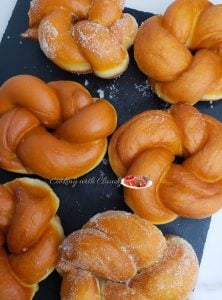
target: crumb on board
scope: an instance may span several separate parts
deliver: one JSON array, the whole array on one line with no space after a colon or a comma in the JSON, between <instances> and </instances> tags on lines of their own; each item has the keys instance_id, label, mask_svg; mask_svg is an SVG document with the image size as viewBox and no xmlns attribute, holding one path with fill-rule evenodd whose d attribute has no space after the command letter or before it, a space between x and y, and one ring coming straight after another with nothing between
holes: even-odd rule
<instances>
[{"instance_id":1,"label":"crumb on board","mask_svg":"<svg viewBox=\"0 0 222 300\"><path fill-rule=\"evenodd\" d=\"M98 94L100 99L103 99L105 94L104 95L104 90L100 89L98 89L97 92Z\"/></svg>"},{"instance_id":2,"label":"crumb on board","mask_svg":"<svg viewBox=\"0 0 222 300\"><path fill-rule=\"evenodd\" d=\"M84 83L85 86L88 86L89 85L89 81L87 80L85 80Z\"/></svg>"}]
</instances>

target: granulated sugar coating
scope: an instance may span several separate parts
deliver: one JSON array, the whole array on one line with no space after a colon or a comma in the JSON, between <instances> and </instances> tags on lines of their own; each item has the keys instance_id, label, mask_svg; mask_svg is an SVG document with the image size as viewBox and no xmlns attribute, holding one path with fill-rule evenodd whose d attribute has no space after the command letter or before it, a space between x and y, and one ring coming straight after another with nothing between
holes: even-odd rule
<instances>
[{"instance_id":1,"label":"granulated sugar coating","mask_svg":"<svg viewBox=\"0 0 222 300\"><path fill-rule=\"evenodd\" d=\"M100 99L104 99L104 91L102 89L98 89L97 92L99 96Z\"/></svg>"},{"instance_id":2,"label":"granulated sugar coating","mask_svg":"<svg viewBox=\"0 0 222 300\"><path fill-rule=\"evenodd\" d=\"M87 271L79 269L73 269L72 271L64 275L64 282L66 283L62 284L67 288L68 286L68 292L65 297L62 295L61 299L65 300L82 299L90 300L94 299L96 300L100 300L100 291L99 280L91 273ZM83 292L83 299L81 296L79 297L76 295L81 295L81 292ZM87 289L84 288L86 285ZM91 294L94 293L94 295Z\"/></svg>"},{"instance_id":3,"label":"granulated sugar coating","mask_svg":"<svg viewBox=\"0 0 222 300\"><path fill-rule=\"evenodd\" d=\"M59 250L60 256L59 265L59 269L64 272L64 271L71 270L72 267L79 268L95 273L97 276L111 280L123 282L130 279L136 275L136 267L132 257L127 253L126 249L117 244L115 241L104 233L98 230L90 228L86 228L75 232L68 237L62 244ZM72 250L69 249L71 244Z\"/></svg>"},{"instance_id":4,"label":"granulated sugar coating","mask_svg":"<svg viewBox=\"0 0 222 300\"><path fill-rule=\"evenodd\" d=\"M159 261L163 254L166 248L166 243L164 238L161 232L153 225L148 221L147 221L129 213L123 212L109 211L101 214L98 214L91 219L85 226L87 227L94 228L103 232L119 243L122 247L126 248L128 252L133 258L136 263L138 269L142 269L147 267Z\"/></svg>"},{"instance_id":5,"label":"granulated sugar coating","mask_svg":"<svg viewBox=\"0 0 222 300\"><path fill-rule=\"evenodd\" d=\"M32 0L30 3L30 8L33 10L38 10L39 8L39 4L40 6L39 1L40 0Z\"/></svg>"},{"instance_id":6,"label":"granulated sugar coating","mask_svg":"<svg viewBox=\"0 0 222 300\"><path fill-rule=\"evenodd\" d=\"M86 87L89 85L89 81L87 80L86 81L85 79L84 84Z\"/></svg>"},{"instance_id":7,"label":"granulated sugar coating","mask_svg":"<svg viewBox=\"0 0 222 300\"><path fill-rule=\"evenodd\" d=\"M174 236L170 236L165 239L160 231L150 222L130 213L119 211L109 211L95 215L81 230L77 231L67 237L60 247L59 252L59 257L58 270L65 274L65 281L68 275L71 286L76 285L76 280L86 280L90 278L99 279L96 282L97 289L96 293L101 294L105 299L125 299L125 297L141 296L140 299L152 299L156 300L177 299L186 299L190 294L196 283L199 266L195 252L189 243L178 237ZM73 288L69 288L68 294L75 293ZM73 278L67 274L76 274L77 277ZM108 297L112 294L112 298Z\"/></svg>"},{"instance_id":8,"label":"granulated sugar coating","mask_svg":"<svg viewBox=\"0 0 222 300\"><path fill-rule=\"evenodd\" d=\"M102 88L100 88L97 90L97 94L98 92L100 98L105 98L112 101L113 100L114 101L119 97L120 89L121 88L119 85L118 78L114 80L112 81L114 82L108 84ZM146 98L148 99L153 92L152 91L151 87L147 82L146 80L140 83L135 83L133 87L141 98ZM169 107L169 104L167 104L164 102L163 101L163 105L165 108Z\"/></svg>"},{"instance_id":9,"label":"granulated sugar coating","mask_svg":"<svg viewBox=\"0 0 222 300\"><path fill-rule=\"evenodd\" d=\"M99 96L99 98L104 98L108 100L114 100L114 101L118 98L119 94L119 90L120 90L119 86L118 79L114 79L112 83L109 83L105 86L101 87L97 89L97 93Z\"/></svg>"},{"instance_id":10,"label":"granulated sugar coating","mask_svg":"<svg viewBox=\"0 0 222 300\"><path fill-rule=\"evenodd\" d=\"M105 59L107 65L118 62L120 63L127 54L126 50L119 44L115 38L111 33L108 28L98 23L94 22L87 21L83 21L78 23L74 26L74 30L73 35L76 40L78 44L84 52L84 53L90 61L91 55L92 55L100 59Z\"/></svg>"},{"instance_id":11,"label":"granulated sugar coating","mask_svg":"<svg viewBox=\"0 0 222 300\"><path fill-rule=\"evenodd\" d=\"M131 284L132 288L136 290L143 290L144 294L150 299L156 299L160 300L171 299L187 299L194 288L197 280L199 266L198 265L198 261L195 253L190 244L184 240L178 237L172 236L167 237L167 242L168 248L164 257L163 260L142 272L135 277Z\"/></svg>"},{"instance_id":12,"label":"granulated sugar coating","mask_svg":"<svg viewBox=\"0 0 222 300\"><path fill-rule=\"evenodd\" d=\"M46 54L48 58L53 59L55 58L57 49L56 43L52 43L52 41L56 39L58 35L58 32L56 28L48 21L47 21L42 24L41 33L42 31L42 37L39 41L40 45L40 47L45 54Z\"/></svg>"}]
</instances>

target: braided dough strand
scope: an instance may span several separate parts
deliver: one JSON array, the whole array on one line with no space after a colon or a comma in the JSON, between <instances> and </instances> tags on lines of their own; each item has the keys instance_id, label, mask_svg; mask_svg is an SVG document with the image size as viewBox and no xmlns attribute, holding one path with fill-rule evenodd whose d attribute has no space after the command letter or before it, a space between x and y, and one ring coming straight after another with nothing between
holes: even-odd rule
<instances>
[{"instance_id":1,"label":"braided dough strand","mask_svg":"<svg viewBox=\"0 0 222 300\"><path fill-rule=\"evenodd\" d=\"M150 78L150 82L158 96L169 103L185 103L194 104L200 100L219 100L222 96L222 76L221 39L222 27L220 22L222 15L222 6L213 4L206 0L175 0L168 8L163 16L155 16L150 18L143 23L138 32L135 42L135 58L140 69L144 73Z\"/></svg>"},{"instance_id":2,"label":"braided dough strand","mask_svg":"<svg viewBox=\"0 0 222 300\"><path fill-rule=\"evenodd\" d=\"M124 300L128 299L133 300L139 299L148 300L180 299L186 299L189 295L194 287L197 279L198 269L198 263L196 255L191 246L187 242L180 238L171 236L165 239L160 231L153 225L146 220L134 215L125 212L109 211L104 213L96 215L84 226L82 230L75 232L68 236L61 245L59 251L58 270L62 273L63 279L61 290L61 299L88 299L97 300L101 299L108 300Z\"/></svg>"},{"instance_id":3,"label":"braided dough strand","mask_svg":"<svg viewBox=\"0 0 222 300\"><path fill-rule=\"evenodd\" d=\"M99 100L93 99L89 93L84 87L77 83L69 81L60 81L47 84L35 77L28 75L18 75L5 82L0 89L0 167L10 171L22 173L34 173L46 178L76 178L88 172L98 165L104 156L107 148L107 137L115 130L117 122L117 116L114 107L106 100Z\"/></svg>"},{"instance_id":4,"label":"braided dough strand","mask_svg":"<svg viewBox=\"0 0 222 300\"><path fill-rule=\"evenodd\" d=\"M135 18L129 14L122 14L124 7L125 1L119 0L76 0L68 1L56 0L52 1L40 0L32 0L29 12L29 28L23 35L23 37L37 39L42 50L48 58L60 67L70 72L79 73L88 73L93 72L98 76L102 78L111 78L116 77L121 74L127 69L129 61L129 56L127 50L134 42L138 28Z\"/></svg>"},{"instance_id":5,"label":"braided dough strand","mask_svg":"<svg viewBox=\"0 0 222 300\"><path fill-rule=\"evenodd\" d=\"M124 124L116 131L111 140L109 147L109 159L112 167L117 176L122 177L130 175L146 176L152 180L153 184L150 188L139 190L124 188L125 201L134 212L156 224L160 224L170 222L175 219L177 215L190 218L203 218L208 217L222 208L222 165L221 161L222 151L222 147L221 143L222 139L222 124L212 117L202 114L195 108L187 104L178 104L173 106L167 111L147 111L136 116ZM183 161L181 165L177 165L174 161L176 156L182 157Z\"/></svg>"},{"instance_id":6,"label":"braided dough strand","mask_svg":"<svg viewBox=\"0 0 222 300\"><path fill-rule=\"evenodd\" d=\"M61 225L60 220L56 214L59 204L59 200L47 184L41 181L28 178L20 178L0 186L0 233L3 237L3 242L0 248L0 275L1 273L0 288L2 299L16 299L29 300L33 298L38 289L38 283L43 280L54 270L57 258L59 244L60 244L64 237L63 229ZM3 246L7 247L8 252L6 252Z\"/></svg>"}]
</instances>

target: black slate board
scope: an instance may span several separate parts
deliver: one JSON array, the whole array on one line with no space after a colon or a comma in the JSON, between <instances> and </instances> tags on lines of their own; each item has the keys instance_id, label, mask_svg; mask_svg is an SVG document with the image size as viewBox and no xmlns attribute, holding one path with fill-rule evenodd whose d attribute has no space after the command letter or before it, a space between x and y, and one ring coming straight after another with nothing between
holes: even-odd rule
<instances>
[{"instance_id":1,"label":"black slate board","mask_svg":"<svg viewBox=\"0 0 222 300\"><path fill-rule=\"evenodd\" d=\"M163 109L168 106L163 102L147 88L145 83L146 78L138 69L133 58L133 53L132 49L130 50L131 60L128 70L119 78L108 81L97 78L92 75L81 75L81 76L70 74L59 69L46 58L41 51L37 43L30 41L22 40L19 34L26 30L28 22L27 13L29 6L29 0L18 0L18 1L0 46L0 85L11 76L24 73L38 76L46 81L57 80L72 80L77 81L83 84L88 80L88 88L94 97L98 97L98 88L104 91L105 98L109 99L116 108L118 112L118 123L121 124L136 114L148 109ZM60 198L61 202L60 208L58 213L61 218L66 235L78 229L91 217L97 213L111 209L120 210L129 210L123 200L122 188L115 183L116 178L110 167L106 158L95 170L79 179L76 185L76 181L70 182L48 182ZM191 220L180 218L170 224L159 226L163 232L179 235L186 239L192 244L198 255L199 261L201 261L204 246L210 222L210 219L196 220ZM49 278L41 283L39 291L35 297L35 300L59 300L60 279L55 271ZM197 106L201 112L207 113L216 117L222 121L222 102L220 101L213 105L209 103L199 103ZM134 15L139 23L151 16L151 14L129 9L125 10ZM0 183L4 183L21 175L15 174L0 170ZM82 182L94 178L96 183L92 184ZM102 184L102 178L106 178L109 183Z\"/></svg>"}]
</instances>

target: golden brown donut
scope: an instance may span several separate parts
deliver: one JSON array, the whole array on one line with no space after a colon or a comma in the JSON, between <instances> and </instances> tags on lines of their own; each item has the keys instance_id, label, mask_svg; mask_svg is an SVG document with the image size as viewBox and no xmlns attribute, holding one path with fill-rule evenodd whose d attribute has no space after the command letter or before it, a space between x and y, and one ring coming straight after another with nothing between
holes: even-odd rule
<instances>
[{"instance_id":1,"label":"golden brown donut","mask_svg":"<svg viewBox=\"0 0 222 300\"><path fill-rule=\"evenodd\" d=\"M84 18L87 16L91 1L92 0L38 0L33 0L30 2L29 19L29 24L31 28L36 27L38 27L43 17L44 17L49 14L54 10L58 8L64 8L68 9L73 12L74 15L79 18Z\"/></svg>"},{"instance_id":2,"label":"golden brown donut","mask_svg":"<svg viewBox=\"0 0 222 300\"><path fill-rule=\"evenodd\" d=\"M171 236L165 239L160 231L148 221L137 216L129 213L117 211L109 211L97 215L90 220L82 229L71 234L64 240L59 249L59 255L57 269L62 274L63 278L61 290L61 300L69 299L112 300L124 300L128 299L133 300L159 300L172 299L183 300L187 298L195 286L199 269L196 255L190 244L179 237Z\"/></svg>"},{"instance_id":3,"label":"golden brown donut","mask_svg":"<svg viewBox=\"0 0 222 300\"><path fill-rule=\"evenodd\" d=\"M123 177L127 175L137 175L146 176L152 180L152 186L146 189L139 190L124 188L125 201L136 214L147 219L153 223L158 224L170 222L180 216L191 218L204 218L213 214L222 208L222 135L222 124L212 117L202 114L195 108L187 104L177 104L166 111L156 110L146 111L136 116L124 124L114 133L109 146L109 159L113 170L119 177ZM181 165L174 163L176 155L185 159Z\"/></svg>"},{"instance_id":4,"label":"golden brown donut","mask_svg":"<svg viewBox=\"0 0 222 300\"><path fill-rule=\"evenodd\" d=\"M107 148L107 137L116 129L117 117L116 112L113 106L107 100L99 100L93 99L87 90L78 83L69 81L58 81L47 84L38 78L28 75L18 75L7 80L0 88L0 167L9 171L24 173L34 173L46 178L75 178L87 173L98 165L104 156ZM53 129L54 133L48 131L47 129Z\"/></svg>"},{"instance_id":5,"label":"golden brown donut","mask_svg":"<svg viewBox=\"0 0 222 300\"><path fill-rule=\"evenodd\" d=\"M222 72L221 43L222 26L220 21L222 17L222 6L213 4L206 0L175 0L167 9L164 15L151 17L142 24L138 32L135 42L135 58L140 70L148 76L156 94L162 99L170 103L185 103L194 104L200 100L218 100L222 98Z\"/></svg>"},{"instance_id":6,"label":"golden brown donut","mask_svg":"<svg viewBox=\"0 0 222 300\"><path fill-rule=\"evenodd\" d=\"M31 300L34 296L38 289L38 283L43 280L54 270L57 258L59 245L64 238L63 229L61 225L60 220L56 214L59 204L59 200L47 184L39 180L27 178L20 178L0 186L0 235L3 236L4 240L0 248L0 291L1 299L12 299Z\"/></svg>"},{"instance_id":7,"label":"golden brown donut","mask_svg":"<svg viewBox=\"0 0 222 300\"><path fill-rule=\"evenodd\" d=\"M102 78L113 78L123 73L126 69L129 62L129 58L127 50L134 42L138 27L137 23L134 17L129 14L122 14L124 7L125 1L121 0L74 0L70 1L64 0L32 0L30 5L29 16L29 28L22 36L29 38L38 39L41 48L47 57L60 67L70 72L77 73L88 73L93 72L98 76Z\"/></svg>"}]
</instances>

